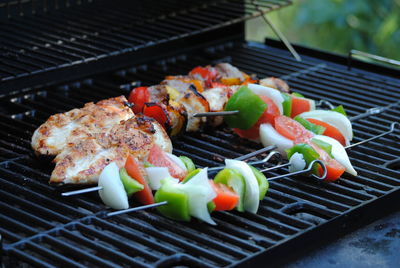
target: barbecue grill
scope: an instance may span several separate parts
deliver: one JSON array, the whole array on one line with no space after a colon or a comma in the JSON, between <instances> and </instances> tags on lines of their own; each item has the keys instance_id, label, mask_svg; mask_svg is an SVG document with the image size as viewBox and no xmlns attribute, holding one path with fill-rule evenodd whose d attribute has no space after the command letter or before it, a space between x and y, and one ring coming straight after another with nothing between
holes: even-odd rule
<instances>
[{"instance_id":1,"label":"barbecue grill","mask_svg":"<svg viewBox=\"0 0 400 268\"><path fill-rule=\"evenodd\" d=\"M42 267L65 266L203 267L276 264L287 260L297 252L322 243L321 238L332 238L365 224L393 210L400 200L400 152L398 131L352 149L348 153L358 173L357 177L347 174L335 183L318 182L307 176L288 177L272 181L266 198L261 202L258 214L222 212L213 214L217 227L194 221L187 223L171 221L151 209L106 218L107 210L96 193L66 198L59 194L67 189L47 185L53 165L35 158L29 145L33 131L51 115L78 107L88 102L128 93L133 86L157 84L167 75L184 74L196 66L228 61L247 73L256 73L258 77L273 76L285 79L293 89L313 99L323 98L335 105L343 104L352 118L356 143L390 129L391 122L400 120L400 72L390 68L352 60L350 71L345 57L298 46L294 47L303 60L296 61L280 42L268 40L263 44L244 41L244 21L289 4L289 1L174 1L90 1L82 0L36 1L0 1L1 26L0 97L1 136L0 141L0 230L2 242L2 261L7 266L35 266ZM234 158L259 149L259 144L238 138L223 126L216 129L205 128L201 132L186 134L173 139L174 153L190 156L198 166L218 166L227 158ZM286 170L275 170L266 176L285 174Z\"/></svg>"}]
</instances>

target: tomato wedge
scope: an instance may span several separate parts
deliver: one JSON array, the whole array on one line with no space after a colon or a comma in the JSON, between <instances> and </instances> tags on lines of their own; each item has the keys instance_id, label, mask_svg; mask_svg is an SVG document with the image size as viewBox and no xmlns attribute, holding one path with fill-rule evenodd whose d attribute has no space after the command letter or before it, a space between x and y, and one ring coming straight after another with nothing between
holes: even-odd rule
<instances>
[{"instance_id":1,"label":"tomato wedge","mask_svg":"<svg viewBox=\"0 0 400 268\"><path fill-rule=\"evenodd\" d=\"M135 158L130 155L129 155L127 159L125 164L125 168L129 176L130 176L140 183L144 186L144 189L140 191L135 193L133 196L141 203L145 205L154 203L154 198L151 190L143 174L144 174L144 168Z\"/></svg>"},{"instance_id":2,"label":"tomato wedge","mask_svg":"<svg viewBox=\"0 0 400 268\"><path fill-rule=\"evenodd\" d=\"M340 178L343 173L345 172L345 168L338 162L334 159L332 159L326 151L322 149L312 142L311 141L307 143L312 146L316 152L321 156L318 158L324 162L327 169L327 177L324 179L327 181L334 181ZM322 171L322 167L319 167L319 174L322 174L323 170Z\"/></svg>"},{"instance_id":3,"label":"tomato wedge","mask_svg":"<svg viewBox=\"0 0 400 268\"><path fill-rule=\"evenodd\" d=\"M294 120L286 116L280 115L282 116L279 116L275 117L275 128L278 133L287 138L295 142L295 144L299 143L303 143L306 142L313 137L313 134L303 127L301 124Z\"/></svg>"},{"instance_id":4,"label":"tomato wedge","mask_svg":"<svg viewBox=\"0 0 400 268\"><path fill-rule=\"evenodd\" d=\"M146 102L150 102L150 94L148 91L147 87L136 87L138 88L134 88L131 92L128 99L129 102L134 104L133 108L132 109L134 113L138 113L143 112L143 109Z\"/></svg>"},{"instance_id":5,"label":"tomato wedge","mask_svg":"<svg viewBox=\"0 0 400 268\"><path fill-rule=\"evenodd\" d=\"M304 98L302 98L296 97L292 95L292 106L291 117L293 118L299 114L303 113L304 112L310 111L311 107L310 101Z\"/></svg>"},{"instance_id":6,"label":"tomato wedge","mask_svg":"<svg viewBox=\"0 0 400 268\"><path fill-rule=\"evenodd\" d=\"M325 128L325 131L321 134L327 136L328 136L335 139L340 142L343 146L346 146L345 138L344 137L340 131L335 127L327 123L316 119L308 118L306 120L314 124L319 125Z\"/></svg>"},{"instance_id":7,"label":"tomato wedge","mask_svg":"<svg viewBox=\"0 0 400 268\"><path fill-rule=\"evenodd\" d=\"M147 103L144 105L143 114L145 115L156 120L159 123L165 128L167 127L168 119L167 115L167 111L162 108L160 104L154 103Z\"/></svg>"},{"instance_id":8,"label":"tomato wedge","mask_svg":"<svg viewBox=\"0 0 400 268\"><path fill-rule=\"evenodd\" d=\"M215 183L213 180L209 180L210 184L213 188L217 195L213 200L213 201L215 205L216 206L214 210L219 211L233 210L237 205L239 201L239 195L234 192L230 187L224 184L220 183Z\"/></svg>"},{"instance_id":9,"label":"tomato wedge","mask_svg":"<svg viewBox=\"0 0 400 268\"><path fill-rule=\"evenodd\" d=\"M170 174L174 177L180 179L178 180L182 180L186 177L187 173L188 172L183 169L176 163L170 158L168 156L159 146L155 145L150 149L150 151L148 157L148 162L152 164L157 167L167 167Z\"/></svg>"},{"instance_id":10,"label":"tomato wedge","mask_svg":"<svg viewBox=\"0 0 400 268\"><path fill-rule=\"evenodd\" d=\"M260 125L264 123L269 123L272 125L276 124L275 123L275 117L279 116L280 112L278 107L274 102L273 100L265 96L258 95L267 105L267 108L258 120L254 126L249 129L245 130L243 130L236 128L233 129L236 134L243 138L252 139L257 139L260 137L259 130Z\"/></svg>"}]
</instances>

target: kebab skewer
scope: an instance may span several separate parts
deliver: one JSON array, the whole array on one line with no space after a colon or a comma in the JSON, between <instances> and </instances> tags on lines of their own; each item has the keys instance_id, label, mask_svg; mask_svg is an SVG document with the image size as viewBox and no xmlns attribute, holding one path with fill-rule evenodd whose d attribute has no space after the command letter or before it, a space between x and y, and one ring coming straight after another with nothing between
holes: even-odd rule
<instances>
[{"instance_id":1,"label":"kebab skewer","mask_svg":"<svg viewBox=\"0 0 400 268\"><path fill-rule=\"evenodd\" d=\"M241 161L228 159L225 166L215 177L213 182L207 179L207 174L206 169L194 169L194 163L188 164L184 163L192 169L188 176L180 182L168 174L157 179L162 182L156 187L151 189L157 190L155 194L155 203L148 203L147 205L109 213L106 215L111 216L130 212L157 206L160 213L172 219L188 221L193 216L212 224L214 223L210 217L209 212L216 210L230 210L235 208L239 211L247 211L255 213L257 209L259 200L262 200L268 189L268 181L314 171L316 166L323 168L320 176L314 176L321 180L326 180L328 170L323 161L316 159L311 161L306 169L298 170L289 170L291 173L268 178L261 174L279 168L295 165L292 162L274 167L264 169L259 171L246 163ZM394 132L400 123L392 123L390 130L355 144L355 146L371 141ZM192 195L198 195L200 191L193 190L203 186L202 207L194 205L198 203L199 199L193 199ZM260 161L249 163L254 165L267 162L272 156L277 154L277 152L272 151L266 158ZM127 202L127 197L128 189L124 192L122 187L120 186L119 194L125 197ZM108 178L107 181L117 180L121 184L118 174L115 171L113 178ZM192 210L189 209L190 199L192 202ZM254 181L251 174L256 177L257 185ZM120 199L116 198L110 198L111 202ZM123 178L121 174L121 180L125 186ZM215 184L219 184L219 188L215 188ZM184 185L189 181L192 181L188 185ZM214 192L210 191L210 184ZM207 193L209 194L209 199L206 199ZM118 193L115 190L111 195ZM254 153L247 156L253 157ZM63 193L68 196L70 193ZM257 188L258 184L258 191L254 190ZM245 190L248 189L247 195ZM107 200L106 204L110 205ZM210 200L206 202L203 200Z\"/></svg>"}]
</instances>

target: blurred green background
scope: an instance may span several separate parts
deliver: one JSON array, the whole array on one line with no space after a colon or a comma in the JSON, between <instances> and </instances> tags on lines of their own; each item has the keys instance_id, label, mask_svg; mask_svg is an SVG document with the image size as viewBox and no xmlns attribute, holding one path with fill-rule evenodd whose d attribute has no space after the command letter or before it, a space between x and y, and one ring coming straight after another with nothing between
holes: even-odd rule
<instances>
[{"instance_id":1,"label":"blurred green background","mask_svg":"<svg viewBox=\"0 0 400 268\"><path fill-rule=\"evenodd\" d=\"M293 0L293 5L280 9L267 15L274 23L285 35L291 43L295 43L318 48L339 53L346 54L352 49L355 49L394 59L400 59L400 0ZM276 39L276 36L264 22L262 18L258 18L249 21L246 26L246 39L262 42L266 36Z\"/></svg>"}]
</instances>

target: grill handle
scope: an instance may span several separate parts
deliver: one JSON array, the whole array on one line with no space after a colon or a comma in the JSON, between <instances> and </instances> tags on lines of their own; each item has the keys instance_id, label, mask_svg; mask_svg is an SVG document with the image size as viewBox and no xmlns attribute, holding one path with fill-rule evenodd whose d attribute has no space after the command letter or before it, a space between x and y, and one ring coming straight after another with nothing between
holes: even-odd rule
<instances>
[{"instance_id":1,"label":"grill handle","mask_svg":"<svg viewBox=\"0 0 400 268\"><path fill-rule=\"evenodd\" d=\"M380 56L364 52L352 49L348 54L348 61L347 59L348 66L348 70L351 70L352 66L351 66L353 59L353 55L360 56L371 59L376 61L394 65L400 67L400 61L392 59L387 58Z\"/></svg>"}]
</instances>

